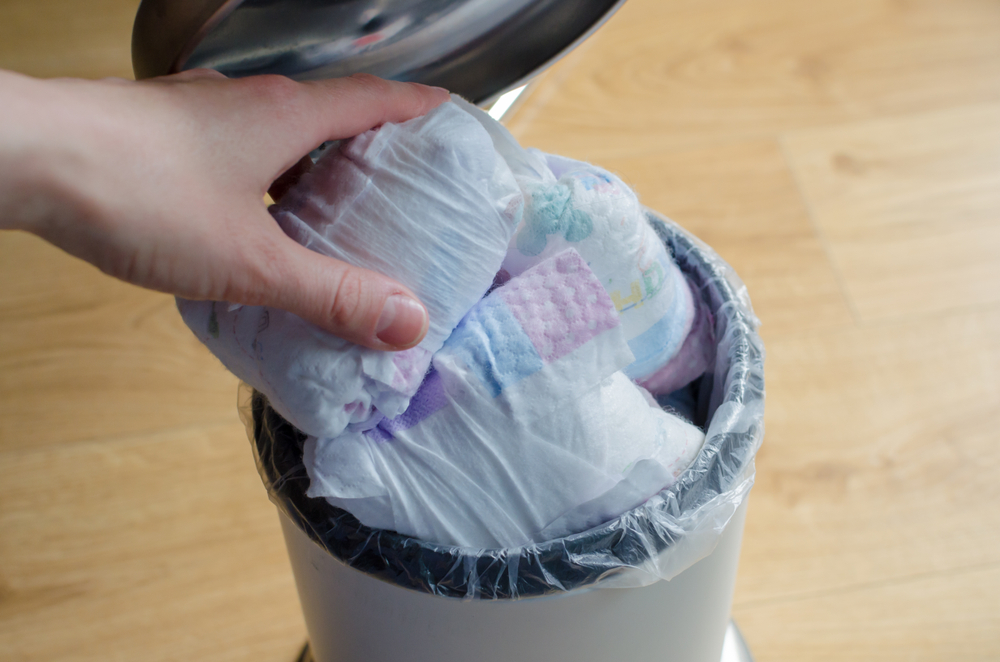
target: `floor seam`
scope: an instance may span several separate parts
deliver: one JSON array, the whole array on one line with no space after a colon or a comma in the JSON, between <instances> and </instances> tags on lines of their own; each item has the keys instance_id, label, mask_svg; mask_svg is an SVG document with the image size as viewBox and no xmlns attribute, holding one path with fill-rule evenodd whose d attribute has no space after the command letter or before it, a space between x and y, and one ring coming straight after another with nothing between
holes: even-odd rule
<instances>
[{"instance_id":1,"label":"floor seam","mask_svg":"<svg viewBox=\"0 0 1000 662\"><path fill-rule=\"evenodd\" d=\"M191 431L212 429L234 425L239 420L230 418L199 423L132 433L118 434L105 437L92 437L42 444L38 446L29 446L5 449L0 446L0 459L15 455L26 455L37 453L56 452L69 449L84 449L98 447L106 448L110 446L126 445L144 440L153 441L160 437L167 437Z\"/></svg>"},{"instance_id":2,"label":"floor seam","mask_svg":"<svg viewBox=\"0 0 1000 662\"><path fill-rule=\"evenodd\" d=\"M836 260L828 240L818 222L815 209L810 199L806 194L804 184L786 143L786 137L785 133L779 133L776 138L777 145L790 175L794 187L805 210L808 221L828 263L841 294L854 322L858 326L863 325L863 319L850 293L846 280Z\"/></svg>"},{"instance_id":3,"label":"floor seam","mask_svg":"<svg viewBox=\"0 0 1000 662\"><path fill-rule=\"evenodd\" d=\"M878 581L862 582L846 586L805 592L801 593L742 601L735 599L733 603L734 609L751 608L819 599L856 592L903 585L924 580L955 575L970 574L1000 568L1000 561L991 562L941 570L930 571Z\"/></svg>"}]
</instances>

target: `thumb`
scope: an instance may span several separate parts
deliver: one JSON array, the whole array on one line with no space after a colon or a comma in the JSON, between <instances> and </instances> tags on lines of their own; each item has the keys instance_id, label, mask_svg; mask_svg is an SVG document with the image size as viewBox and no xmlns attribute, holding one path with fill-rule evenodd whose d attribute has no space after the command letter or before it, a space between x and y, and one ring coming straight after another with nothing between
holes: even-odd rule
<instances>
[{"instance_id":1,"label":"thumb","mask_svg":"<svg viewBox=\"0 0 1000 662\"><path fill-rule=\"evenodd\" d=\"M382 274L354 266L305 248L284 236L277 256L284 264L271 270L271 277L262 304L288 311L343 339L371 348L383 350L405 350L419 343L427 333L429 320L426 308L410 290Z\"/></svg>"}]
</instances>

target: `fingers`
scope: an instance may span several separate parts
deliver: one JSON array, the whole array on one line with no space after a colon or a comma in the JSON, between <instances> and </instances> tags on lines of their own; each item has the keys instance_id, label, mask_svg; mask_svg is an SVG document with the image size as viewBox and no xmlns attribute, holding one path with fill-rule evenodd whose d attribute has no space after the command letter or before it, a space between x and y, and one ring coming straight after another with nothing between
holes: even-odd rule
<instances>
[{"instance_id":1,"label":"fingers","mask_svg":"<svg viewBox=\"0 0 1000 662\"><path fill-rule=\"evenodd\" d=\"M376 349L405 349L418 343L428 331L427 310L410 291L383 275L348 265L306 249L288 239L285 251L291 271L270 289L276 296L270 305L287 310L347 340ZM294 127L299 145L295 154L327 140L351 137L386 122L401 122L424 114L449 98L446 90L419 85L386 81L369 75L357 75L349 78L300 84L293 103L301 106L296 112L302 115ZM272 197L278 200L311 165L306 156L280 176L271 187ZM287 82L263 80L260 84L284 87ZM270 90L278 99L289 92L285 90Z\"/></svg>"},{"instance_id":2,"label":"fingers","mask_svg":"<svg viewBox=\"0 0 1000 662\"><path fill-rule=\"evenodd\" d=\"M304 248L280 232L269 215L258 207L264 191L270 187L279 198L310 165L305 155L326 140L352 137L386 122L401 122L425 113L449 98L445 90L407 83L389 82L368 75L302 84L280 76L260 76L231 80L209 71L194 71L143 83L148 107L172 120L158 123L168 129L161 153L182 153L176 164L188 159L195 164L195 187L207 189L203 197L242 219L238 233L227 228L227 241L210 278L192 278L199 284L185 287L181 295L227 300L236 303L267 305L287 310L347 340L376 349L405 349L418 343L427 332L428 313L409 289L380 274L350 266ZM160 288L178 292L175 280L192 277L172 272ZM235 205L255 205L253 213L234 214Z\"/></svg>"},{"instance_id":3,"label":"fingers","mask_svg":"<svg viewBox=\"0 0 1000 662\"><path fill-rule=\"evenodd\" d=\"M352 137L387 122L402 122L425 113L449 99L445 90L412 83L386 81L370 75L360 74L346 78L309 82L297 82L282 76L266 75L231 80L212 70L192 70L188 72L142 82L154 94L155 108L181 109L192 132L190 137L196 148L210 155L217 155L224 170L240 167L239 178L262 193L284 172L325 141Z\"/></svg>"},{"instance_id":4,"label":"fingers","mask_svg":"<svg viewBox=\"0 0 1000 662\"><path fill-rule=\"evenodd\" d=\"M259 303L291 312L335 335L360 345L383 350L399 350L415 346L427 334L428 312L411 291L381 274L352 266L302 247L290 239L283 237L276 251L269 251L276 257L269 261L266 283Z\"/></svg>"},{"instance_id":5,"label":"fingers","mask_svg":"<svg viewBox=\"0 0 1000 662\"><path fill-rule=\"evenodd\" d=\"M347 78L306 83L321 107L335 106L347 115L334 122L326 122L323 129L340 135L323 137L327 139L350 137L387 122L399 123L424 114L448 100L450 95L444 89L417 84L389 81L367 74L356 74Z\"/></svg>"},{"instance_id":6,"label":"fingers","mask_svg":"<svg viewBox=\"0 0 1000 662\"><path fill-rule=\"evenodd\" d=\"M260 76L233 81L243 88L247 101L241 113L258 144L265 139L269 149L288 158L286 169L302 156L327 140L350 138L387 122L402 122L424 114L447 100L449 96L446 90L417 84L388 81L369 75L359 74L346 78L300 83L278 76ZM245 113L253 113L253 118L247 117Z\"/></svg>"}]
</instances>

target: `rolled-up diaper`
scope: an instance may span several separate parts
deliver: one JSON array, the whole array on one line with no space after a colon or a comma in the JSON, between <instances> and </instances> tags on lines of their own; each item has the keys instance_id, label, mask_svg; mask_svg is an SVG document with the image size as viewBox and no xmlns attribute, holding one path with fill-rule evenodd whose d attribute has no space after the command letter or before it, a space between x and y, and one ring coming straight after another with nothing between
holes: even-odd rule
<instances>
[{"instance_id":1,"label":"rolled-up diaper","mask_svg":"<svg viewBox=\"0 0 1000 662\"><path fill-rule=\"evenodd\" d=\"M505 158L525 195L525 210L502 267L512 277L571 246L580 253L606 289L620 315L626 339L636 359L624 372L638 381L652 378L679 354L696 318L698 304L678 267L648 221L635 193L622 180L600 167L563 157L521 148L509 132L482 112L466 104L465 109L482 123L493 140L495 149ZM650 382L672 384L671 380L660 379Z\"/></svg>"},{"instance_id":2,"label":"rolled-up diaper","mask_svg":"<svg viewBox=\"0 0 1000 662\"><path fill-rule=\"evenodd\" d=\"M624 372L635 380L654 374L676 355L691 328L695 312L694 303L687 282L647 220L635 194L617 177L597 167L559 157L548 157L547 162L558 179L553 183L520 181L527 198L524 219L515 233L503 268L513 275L570 246L579 251L604 286L621 317L624 332L636 359Z\"/></svg>"},{"instance_id":3,"label":"rolled-up diaper","mask_svg":"<svg viewBox=\"0 0 1000 662\"><path fill-rule=\"evenodd\" d=\"M471 310L434 358L433 369L403 415L352 428L336 438L308 438L303 459L311 480L308 496L324 497L370 526L393 530L437 543L486 548L513 547L581 531L628 510L673 483L699 452L705 436L699 429L651 405L651 399L620 371L633 360L614 304L600 282L577 252L571 249L548 258L493 291Z\"/></svg>"},{"instance_id":4,"label":"rolled-up diaper","mask_svg":"<svg viewBox=\"0 0 1000 662\"><path fill-rule=\"evenodd\" d=\"M329 150L271 212L287 235L314 251L388 275L411 288L428 307L430 326L426 337L417 347L398 353L371 350L341 340L288 313L264 307L232 307L225 303L178 300L178 306L188 326L234 374L268 396L276 411L309 435L337 436L350 424L362 424L374 415L394 417L403 412L427 370L431 358L464 315L487 291L503 260L514 228L520 220L524 199L510 169L494 149L491 138L479 122L454 103L445 103L426 115L401 124L385 124Z\"/></svg>"},{"instance_id":5,"label":"rolled-up diaper","mask_svg":"<svg viewBox=\"0 0 1000 662\"><path fill-rule=\"evenodd\" d=\"M636 380L639 385L656 394L668 394L689 384L711 369L715 362L716 350L715 322L713 314L706 303L692 290L695 312L691 326L681 346L669 361L651 373Z\"/></svg>"},{"instance_id":6,"label":"rolled-up diaper","mask_svg":"<svg viewBox=\"0 0 1000 662\"><path fill-rule=\"evenodd\" d=\"M696 456L705 438L701 430L662 410L635 380L656 392L676 388L697 377L710 359L712 324L662 242L649 225L634 193L615 176L594 166L521 148L505 129L476 108L456 98L420 118L370 131L329 150L271 212L286 234L314 251L391 276L411 288L428 307L431 328L420 345L404 352L373 351L335 337L289 313L269 308L177 300L186 323L231 371L263 393L282 416L308 435L303 459L311 481L308 493L348 510L366 524L445 544L478 547L509 547L539 542L586 529L627 511L673 483Z\"/></svg>"}]
</instances>

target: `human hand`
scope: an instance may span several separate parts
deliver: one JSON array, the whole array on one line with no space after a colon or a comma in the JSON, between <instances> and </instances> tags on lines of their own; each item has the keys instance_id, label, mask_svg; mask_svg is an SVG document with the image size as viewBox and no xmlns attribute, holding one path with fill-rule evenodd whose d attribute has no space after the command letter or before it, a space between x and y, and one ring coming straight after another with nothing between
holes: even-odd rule
<instances>
[{"instance_id":1,"label":"human hand","mask_svg":"<svg viewBox=\"0 0 1000 662\"><path fill-rule=\"evenodd\" d=\"M427 112L449 98L444 90L362 76L302 84L274 75L231 80L213 71L198 70L148 81L58 79L41 81L0 70L0 227L26 229L121 280L188 298L270 306L287 310L347 340L376 349L403 349L417 344L427 331L427 311L410 290L382 275L312 252L285 236L265 208L264 194L283 173L294 173L299 159L326 140L351 137L383 123L404 121ZM275 187L287 187L288 174Z\"/></svg>"}]
</instances>

